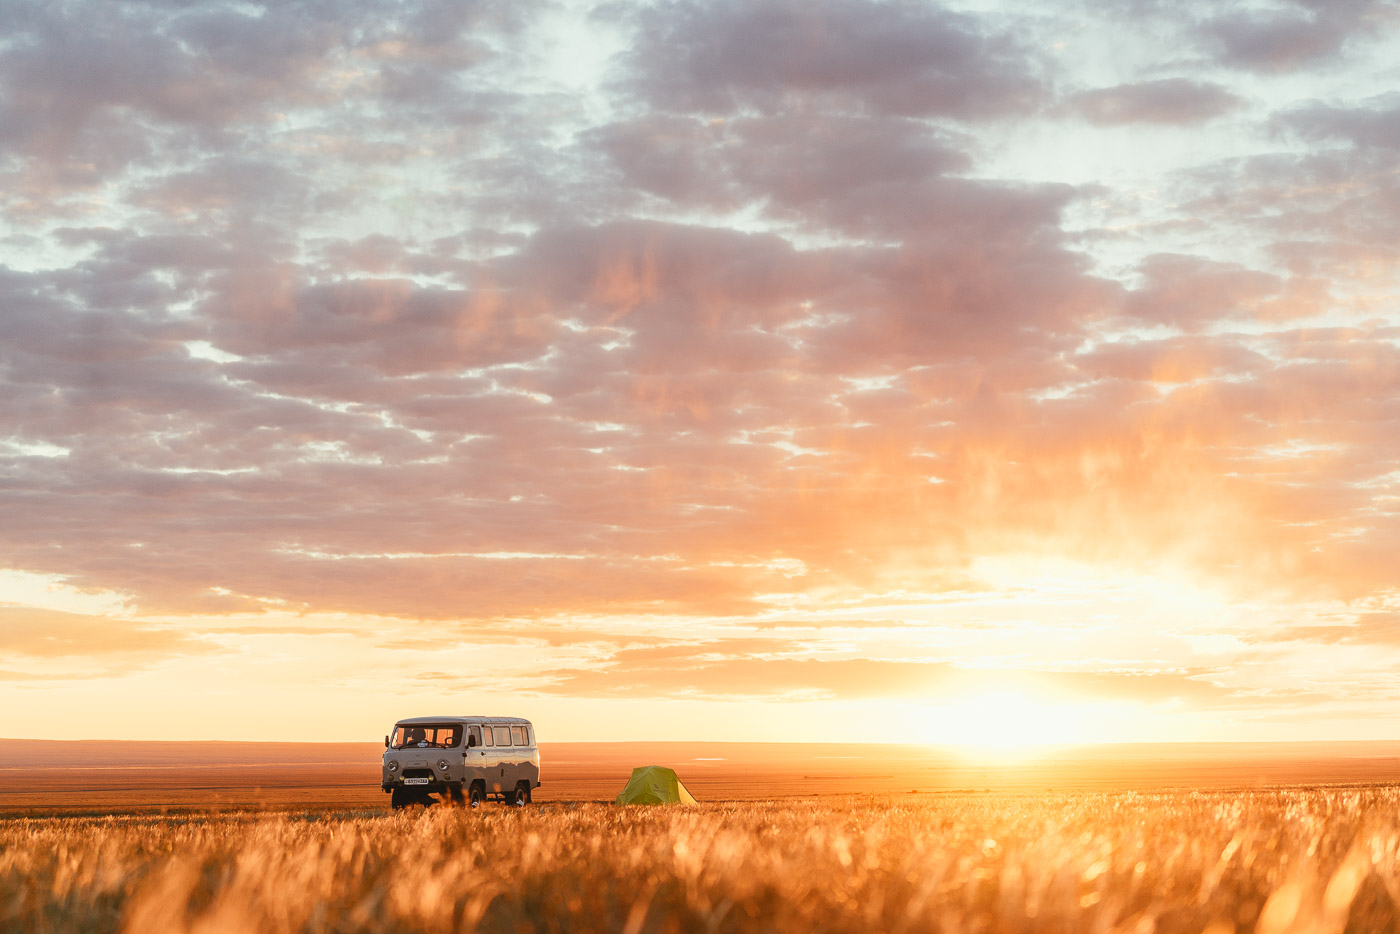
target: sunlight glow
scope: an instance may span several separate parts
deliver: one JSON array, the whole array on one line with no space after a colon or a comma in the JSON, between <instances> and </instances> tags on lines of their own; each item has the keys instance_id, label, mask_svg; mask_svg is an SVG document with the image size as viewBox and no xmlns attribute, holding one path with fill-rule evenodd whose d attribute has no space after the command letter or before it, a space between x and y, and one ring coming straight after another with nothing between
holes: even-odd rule
<instances>
[{"instance_id":1,"label":"sunlight glow","mask_svg":"<svg viewBox=\"0 0 1400 934\"><path fill-rule=\"evenodd\" d=\"M1007 687L976 690L941 703L922 706L911 720L911 735L926 743L965 748L974 758L985 758L989 755L999 759L1030 757L1049 747L1099 742L1105 717L1097 704L1060 701L1036 695L1018 688Z\"/></svg>"}]
</instances>

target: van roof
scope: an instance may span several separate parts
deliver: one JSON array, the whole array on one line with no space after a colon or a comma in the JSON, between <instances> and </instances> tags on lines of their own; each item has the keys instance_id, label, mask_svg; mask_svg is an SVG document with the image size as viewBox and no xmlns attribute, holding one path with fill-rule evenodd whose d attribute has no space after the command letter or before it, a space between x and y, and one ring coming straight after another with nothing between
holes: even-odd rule
<instances>
[{"instance_id":1,"label":"van roof","mask_svg":"<svg viewBox=\"0 0 1400 934\"><path fill-rule=\"evenodd\" d=\"M530 725L530 721L524 718L512 717L476 716L448 715L450 716L433 716L397 719L396 725L411 724L450 723L478 723L483 722Z\"/></svg>"}]
</instances>

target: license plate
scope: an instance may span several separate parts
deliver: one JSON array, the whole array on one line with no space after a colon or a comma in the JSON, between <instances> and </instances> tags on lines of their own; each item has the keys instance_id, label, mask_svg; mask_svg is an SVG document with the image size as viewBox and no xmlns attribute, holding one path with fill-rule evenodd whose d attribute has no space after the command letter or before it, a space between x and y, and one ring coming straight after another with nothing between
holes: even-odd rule
<instances>
[{"instance_id":1,"label":"license plate","mask_svg":"<svg viewBox=\"0 0 1400 934\"><path fill-rule=\"evenodd\" d=\"M403 780L403 784L408 785L425 785L429 784L429 779L425 777L420 778L406 778Z\"/></svg>"}]
</instances>

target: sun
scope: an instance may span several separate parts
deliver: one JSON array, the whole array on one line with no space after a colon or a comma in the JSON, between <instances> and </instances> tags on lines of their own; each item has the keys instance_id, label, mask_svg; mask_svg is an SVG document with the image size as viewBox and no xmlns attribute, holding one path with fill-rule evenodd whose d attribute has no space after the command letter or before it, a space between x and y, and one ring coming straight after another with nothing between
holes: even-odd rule
<instances>
[{"instance_id":1,"label":"sun","mask_svg":"<svg viewBox=\"0 0 1400 934\"><path fill-rule=\"evenodd\" d=\"M1012 758L1033 757L1047 748L1095 742L1095 730L1102 718L1095 705L1045 696L1018 687L991 687L970 691L942 701L919 706L910 731L925 743L962 748L977 758Z\"/></svg>"}]
</instances>

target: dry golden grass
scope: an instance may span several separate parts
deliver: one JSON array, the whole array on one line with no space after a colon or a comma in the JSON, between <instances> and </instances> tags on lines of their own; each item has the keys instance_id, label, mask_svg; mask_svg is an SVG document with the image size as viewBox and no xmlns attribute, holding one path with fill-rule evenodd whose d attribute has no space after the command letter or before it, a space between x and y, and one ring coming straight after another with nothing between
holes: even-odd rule
<instances>
[{"instance_id":1,"label":"dry golden grass","mask_svg":"<svg viewBox=\"0 0 1400 934\"><path fill-rule=\"evenodd\" d=\"M0 930L34 932L310 932L749 931L1130 932L1366 932L1399 930L1400 788L1320 789L1226 793L1089 793L1034 796L999 794L712 804L691 808L625 808L592 804L397 813L361 811L324 814L17 819L0 822Z\"/></svg>"}]
</instances>

